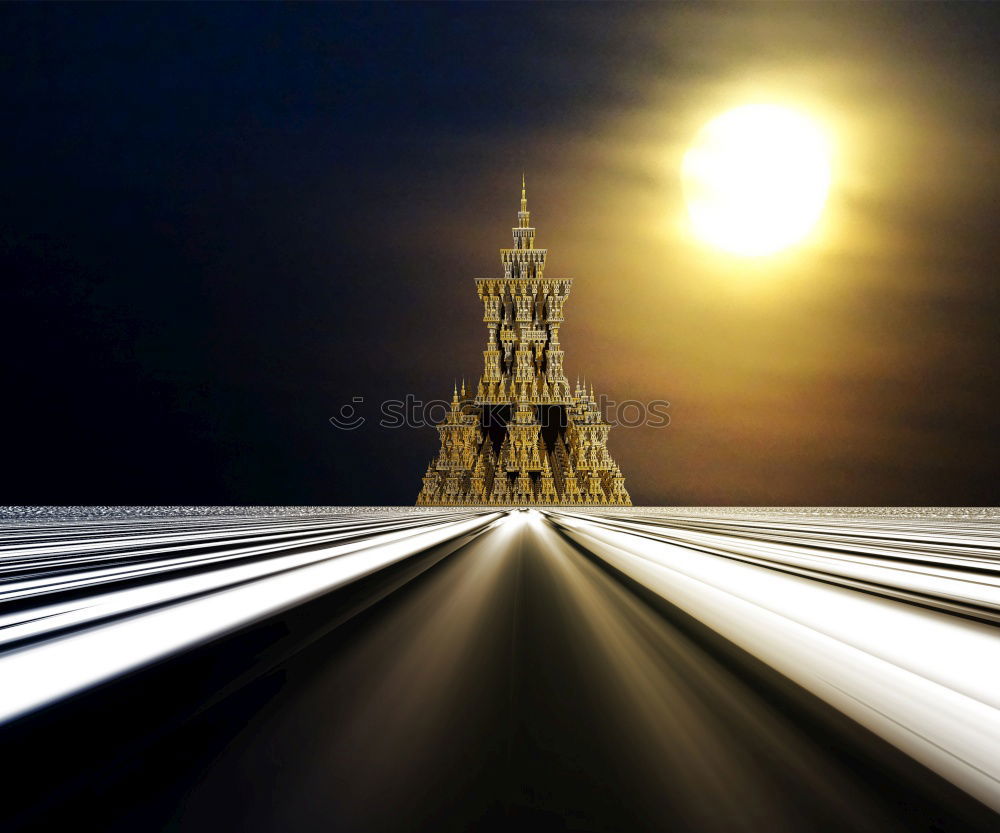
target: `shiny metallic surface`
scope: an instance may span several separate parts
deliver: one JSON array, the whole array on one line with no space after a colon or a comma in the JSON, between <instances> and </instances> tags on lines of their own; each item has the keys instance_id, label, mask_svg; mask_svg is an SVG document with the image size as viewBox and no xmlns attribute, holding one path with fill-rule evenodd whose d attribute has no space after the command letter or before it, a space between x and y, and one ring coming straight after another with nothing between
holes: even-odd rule
<instances>
[{"instance_id":1,"label":"shiny metallic surface","mask_svg":"<svg viewBox=\"0 0 1000 833\"><path fill-rule=\"evenodd\" d=\"M3 523L0 599L0 741L10 762L3 829L237 830L994 830L1000 801L1000 590L998 518L993 510L704 510L553 507L542 509L141 509L8 511Z\"/></svg>"}]
</instances>

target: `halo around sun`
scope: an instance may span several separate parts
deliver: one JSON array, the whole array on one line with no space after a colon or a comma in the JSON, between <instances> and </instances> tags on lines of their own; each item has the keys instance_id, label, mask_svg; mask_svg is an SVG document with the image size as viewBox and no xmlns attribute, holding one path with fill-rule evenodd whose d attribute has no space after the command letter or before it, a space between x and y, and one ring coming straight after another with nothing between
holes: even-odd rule
<instances>
[{"instance_id":1,"label":"halo around sun","mask_svg":"<svg viewBox=\"0 0 1000 833\"><path fill-rule=\"evenodd\" d=\"M822 130L805 116L782 106L754 104L730 110L710 121L698 133L682 162L682 185L694 235L714 247L737 255L758 256L775 253L803 239L820 219L831 179L830 145Z\"/></svg>"}]
</instances>

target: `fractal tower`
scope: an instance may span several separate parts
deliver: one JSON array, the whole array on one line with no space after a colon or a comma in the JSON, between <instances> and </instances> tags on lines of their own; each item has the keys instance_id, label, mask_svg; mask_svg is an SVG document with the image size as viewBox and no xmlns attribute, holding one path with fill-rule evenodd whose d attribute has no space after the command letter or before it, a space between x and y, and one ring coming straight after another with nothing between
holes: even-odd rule
<instances>
[{"instance_id":1,"label":"fractal tower","mask_svg":"<svg viewBox=\"0 0 1000 833\"><path fill-rule=\"evenodd\" d=\"M475 279L487 329L483 372L474 392L454 388L450 410L438 426L440 449L424 475L417 505L632 505L620 470L606 448L611 426L604 419L592 389L578 383L572 390L564 372L559 336L572 280L544 277L547 250L535 248L535 229L531 226L523 178L521 200L511 248L500 249L503 278Z\"/></svg>"}]
</instances>

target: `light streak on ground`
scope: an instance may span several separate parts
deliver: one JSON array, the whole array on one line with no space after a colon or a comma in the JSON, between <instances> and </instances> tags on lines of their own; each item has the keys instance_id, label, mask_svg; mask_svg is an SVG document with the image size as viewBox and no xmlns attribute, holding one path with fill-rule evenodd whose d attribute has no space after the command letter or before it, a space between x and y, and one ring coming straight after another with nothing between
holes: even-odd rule
<instances>
[{"instance_id":1,"label":"light streak on ground","mask_svg":"<svg viewBox=\"0 0 1000 833\"><path fill-rule=\"evenodd\" d=\"M357 535L355 531L311 537L308 552L281 556L282 549L304 546L301 537L293 545L259 544L253 535L232 551L206 556L156 558L150 545L176 542L176 536L147 538L138 536L129 541L130 557L139 554L151 558L140 567L94 567L84 572L50 576L52 549L31 547L34 562L16 561L21 571L41 562L45 572L10 582L1 597L12 601L82 586L104 586L110 581L158 576L187 567L213 567L211 571L132 588L50 603L0 617L0 647L44 638L0 658L0 673L6 682L0 690L0 722L57 699L274 614L375 572L425 549L482 529L500 516L494 513L465 519L450 519L427 525L424 518L347 543L331 544L333 540ZM102 546L120 547L118 542L101 541ZM264 554L270 556L264 561L254 559ZM65 558L55 562L64 568Z\"/></svg>"},{"instance_id":2,"label":"light streak on ground","mask_svg":"<svg viewBox=\"0 0 1000 833\"><path fill-rule=\"evenodd\" d=\"M925 538L925 546L940 545L922 558L903 557L889 546L859 547L867 556L824 553L822 533L796 543L747 541L713 533L680 531L624 519L553 513L556 522L610 565L658 594L995 808L1000 810L1000 635L994 625L1000 612L1000 573L989 566L990 548L972 547L949 562L940 554L956 547L948 538ZM966 617L947 615L944 610L963 611ZM974 562L979 572L967 572Z\"/></svg>"},{"instance_id":3,"label":"light streak on ground","mask_svg":"<svg viewBox=\"0 0 1000 833\"><path fill-rule=\"evenodd\" d=\"M1000 800L1000 523L990 511L911 512L619 510L385 510L186 515L182 512L5 520L0 525L0 738L15 759L53 742L66 750L64 757L23 763L4 829L83 818L100 829L218 829L220 807L233 830L557 829L567 821L594 830L915 830L992 829Z\"/></svg>"}]
</instances>

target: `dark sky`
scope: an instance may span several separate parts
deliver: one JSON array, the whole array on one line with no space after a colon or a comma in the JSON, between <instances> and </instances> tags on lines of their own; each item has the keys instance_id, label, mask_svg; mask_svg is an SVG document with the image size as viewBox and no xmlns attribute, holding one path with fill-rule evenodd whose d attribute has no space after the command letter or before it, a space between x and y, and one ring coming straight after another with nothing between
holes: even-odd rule
<instances>
[{"instance_id":1,"label":"dark sky","mask_svg":"<svg viewBox=\"0 0 1000 833\"><path fill-rule=\"evenodd\" d=\"M3 503L412 504L437 441L433 429L379 429L377 404L387 398L449 396L454 377L478 378L484 332L472 278L496 276L515 216L522 168L540 244L550 249L547 276L575 278L563 333L568 375L584 374L611 398L670 401L669 428L618 428L609 443L637 504L998 504L1000 380L1000 293L998 289L1000 8L992 4L741 4L731 5L516 5L7 4L0 7L3 199L0 237L5 387ZM798 106L825 124L835 139L834 185L816 238L789 253L750 262L708 251L683 230L678 161L701 123L750 99ZM327 422L353 396L364 396L365 427L346 433Z\"/></svg>"}]
</instances>

